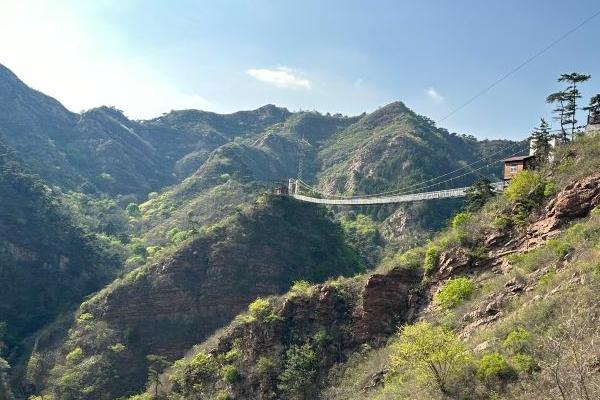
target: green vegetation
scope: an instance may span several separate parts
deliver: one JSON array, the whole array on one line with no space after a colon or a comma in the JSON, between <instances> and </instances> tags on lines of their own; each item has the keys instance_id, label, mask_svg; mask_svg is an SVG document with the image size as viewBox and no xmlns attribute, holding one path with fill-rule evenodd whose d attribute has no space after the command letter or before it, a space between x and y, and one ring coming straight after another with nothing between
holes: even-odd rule
<instances>
[{"instance_id":1,"label":"green vegetation","mask_svg":"<svg viewBox=\"0 0 600 400\"><path fill-rule=\"evenodd\" d=\"M445 309L454 308L463 301L470 298L474 291L474 286L471 280L465 277L448 279L434 296L434 303Z\"/></svg>"},{"instance_id":2,"label":"green vegetation","mask_svg":"<svg viewBox=\"0 0 600 400\"><path fill-rule=\"evenodd\" d=\"M61 194L53 190L27 171L14 159L13 152L0 141L0 214L2 221L0 225L0 283L0 314L7 331L4 341L8 352L12 352L21 340L50 322L69 307L82 301L83 297L98 289L112 278L122 260L120 250L112 248L110 243L91 234L91 230L105 225L93 223L89 231L77 225L77 215L73 216L61 201Z\"/></svg>"},{"instance_id":3,"label":"green vegetation","mask_svg":"<svg viewBox=\"0 0 600 400\"><path fill-rule=\"evenodd\" d=\"M315 387L314 383L318 373L318 364L317 353L308 342L300 346L294 345L287 350L284 368L279 378L281 390L286 393L286 398L306 400L314 398Z\"/></svg>"},{"instance_id":4,"label":"green vegetation","mask_svg":"<svg viewBox=\"0 0 600 400\"><path fill-rule=\"evenodd\" d=\"M512 379L515 377L515 371L509 364L503 355L497 352L484 355L479 362L479 364L476 373L476 375L479 379L488 383L499 380L500 381Z\"/></svg>"},{"instance_id":5,"label":"green vegetation","mask_svg":"<svg viewBox=\"0 0 600 400\"><path fill-rule=\"evenodd\" d=\"M390 363L390 372L386 377L386 391L402 393L407 382L412 382L420 387L425 388L431 387L443 395L449 395L459 389L452 387L453 382L466 375L473 359L466 346L457 338L455 334L445 328L433 325L427 322L419 322L402 328L396 340L391 344Z\"/></svg>"},{"instance_id":6,"label":"green vegetation","mask_svg":"<svg viewBox=\"0 0 600 400\"><path fill-rule=\"evenodd\" d=\"M123 398L147 388L133 399L236 398L344 399L421 398L509 399L546 398L590 399L599 397L597 367L599 270L600 212L561 226L562 234L530 243L520 235L543 211L548 200L575 180L600 171L598 136L578 136L575 127L579 98L578 85L589 77L573 73L560 76L569 87L550 96L560 120L565 146L552 151L555 162L547 162L549 126L543 120L533 134L540 157L535 170L520 172L503 195L493 194L488 180L477 182L469 192L464 205L458 200L360 208L355 211L319 208L270 195L264 182L295 176L300 155L305 168L303 178L323 190L345 195L381 192L405 188L496 153L509 143L451 134L398 102L359 117L293 112L273 106L227 115L190 110L172 112L150 121L131 121L115 108L102 107L79 114L70 113L54 101L26 87L0 67L0 81L23 103L3 102L0 112L11 128L1 127L0 158L0 273L0 387L0 398L27 397L50 400ZM19 157L46 180L40 180L15 161ZM166 359L192 348L188 355L172 364ZM469 186L474 178L464 177L454 183ZM493 177L499 170L483 171ZM440 234L430 232L447 225Z\"/></svg>"}]
</instances>

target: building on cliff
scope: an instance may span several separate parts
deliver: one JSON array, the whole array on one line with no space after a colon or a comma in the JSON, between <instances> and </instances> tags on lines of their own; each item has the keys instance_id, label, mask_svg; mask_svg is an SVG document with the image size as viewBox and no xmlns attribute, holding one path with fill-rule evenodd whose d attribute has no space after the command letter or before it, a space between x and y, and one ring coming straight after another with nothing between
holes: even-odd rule
<instances>
[{"instance_id":1,"label":"building on cliff","mask_svg":"<svg viewBox=\"0 0 600 400\"><path fill-rule=\"evenodd\" d=\"M503 160L504 165L503 172L503 178L505 182L507 182L514 178L519 172L525 170L529 169L533 169L535 160L535 154L529 154L531 155L516 156L508 158Z\"/></svg>"}]
</instances>

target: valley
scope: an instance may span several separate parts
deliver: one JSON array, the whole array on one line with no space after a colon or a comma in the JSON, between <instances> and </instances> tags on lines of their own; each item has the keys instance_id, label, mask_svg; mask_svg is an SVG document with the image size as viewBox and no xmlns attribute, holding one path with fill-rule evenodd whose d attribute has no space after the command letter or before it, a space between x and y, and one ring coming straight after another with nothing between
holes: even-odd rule
<instances>
[{"instance_id":1,"label":"valley","mask_svg":"<svg viewBox=\"0 0 600 400\"><path fill-rule=\"evenodd\" d=\"M152 119L134 121L117 108L104 106L76 113L25 83L0 64L0 399L58 400L95 399L351 399L548 398L566 392L569 398L595 398L598 393L598 354L582 352L600 338L597 323L600 180L600 147L594 123L556 147L541 148L551 132L542 131L534 143L536 163L507 180L504 192L489 184L505 178L501 159L529 152L529 141L485 140L447 130L398 101L356 116L303 111L268 105L253 110L224 114L195 110L172 111ZM408 198L404 202L362 201L377 193L403 196L465 187L455 195ZM305 191L274 194L274 187L287 186L290 178ZM340 199L357 199L358 204L345 207ZM566 307L573 298L578 307Z\"/></svg>"}]
</instances>

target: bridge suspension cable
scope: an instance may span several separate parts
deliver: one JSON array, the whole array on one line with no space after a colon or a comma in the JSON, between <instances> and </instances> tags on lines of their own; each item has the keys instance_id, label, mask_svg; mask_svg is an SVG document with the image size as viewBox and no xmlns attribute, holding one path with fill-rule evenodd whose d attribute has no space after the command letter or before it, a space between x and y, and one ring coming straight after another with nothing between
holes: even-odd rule
<instances>
[{"instance_id":1,"label":"bridge suspension cable","mask_svg":"<svg viewBox=\"0 0 600 400\"><path fill-rule=\"evenodd\" d=\"M354 196L346 196L329 194L319 190L300 180L298 182L300 185L313 192L328 198L343 199L364 199L376 197L405 194L410 194L411 192L420 191L450 182L477 172L492 165L501 159L491 161L493 156L506 151L512 148L513 149L518 146L520 147L517 152L507 155L503 154L502 158L514 156L525 150L522 143L515 143L495 152L488 156L475 161L462 167L441 175L406 187L384 192L373 194ZM469 171L460 175L449 178L439 182L434 182L438 180L456 173L486 160L491 160L487 164Z\"/></svg>"}]
</instances>

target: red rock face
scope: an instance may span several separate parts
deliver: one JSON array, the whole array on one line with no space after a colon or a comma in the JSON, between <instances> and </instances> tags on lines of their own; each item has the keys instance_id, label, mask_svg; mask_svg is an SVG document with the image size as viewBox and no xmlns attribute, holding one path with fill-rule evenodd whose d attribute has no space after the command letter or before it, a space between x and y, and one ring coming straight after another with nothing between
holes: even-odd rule
<instances>
[{"instance_id":1,"label":"red rock face","mask_svg":"<svg viewBox=\"0 0 600 400\"><path fill-rule=\"evenodd\" d=\"M397 323L406 319L415 302L414 294L410 291L420 280L419 274L415 271L403 269L397 269L385 274L375 274L370 277L363 290L362 297L362 306L355 311L353 333L357 341L365 341L389 336L396 328Z\"/></svg>"},{"instance_id":2,"label":"red rock face","mask_svg":"<svg viewBox=\"0 0 600 400\"><path fill-rule=\"evenodd\" d=\"M554 199L548 204L542 217L527 230L526 236L527 246L534 246L559 233L561 228L564 224L572 219L586 216L592 209L600 204L600 174L596 174L591 176L584 178L568 186L556 195Z\"/></svg>"}]
</instances>

